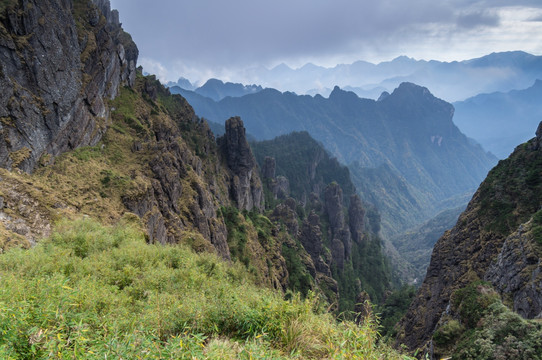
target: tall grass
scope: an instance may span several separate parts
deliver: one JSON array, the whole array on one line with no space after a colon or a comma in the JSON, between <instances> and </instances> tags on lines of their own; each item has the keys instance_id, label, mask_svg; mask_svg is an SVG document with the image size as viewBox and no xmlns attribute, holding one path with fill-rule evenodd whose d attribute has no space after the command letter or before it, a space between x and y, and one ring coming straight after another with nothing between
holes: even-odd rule
<instances>
[{"instance_id":1,"label":"tall grass","mask_svg":"<svg viewBox=\"0 0 542 360\"><path fill-rule=\"evenodd\" d=\"M376 324L369 319L361 326L347 322L338 324L331 315L321 312L315 298L283 300L281 294L255 286L244 267L223 262L212 254L196 254L187 248L176 246L147 245L140 231L134 226L126 223L113 227L105 227L90 219L59 223L55 233L31 250L14 249L0 256L0 358L5 359L246 359L371 359L402 358L386 346L376 343Z\"/></svg>"}]
</instances>

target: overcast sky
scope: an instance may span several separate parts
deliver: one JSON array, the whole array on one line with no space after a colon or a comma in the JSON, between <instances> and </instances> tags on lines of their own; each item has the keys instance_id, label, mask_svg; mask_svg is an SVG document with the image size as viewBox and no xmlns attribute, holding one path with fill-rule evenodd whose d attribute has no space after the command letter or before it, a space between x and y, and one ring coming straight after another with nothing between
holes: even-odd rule
<instances>
[{"instance_id":1,"label":"overcast sky","mask_svg":"<svg viewBox=\"0 0 542 360\"><path fill-rule=\"evenodd\" d=\"M234 81L251 82L244 77L246 68L262 66L269 68L284 63L295 68L309 62L326 67L362 60L377 62L390 60L402 54L417 59L452 61L468 59L500 51L521 50L542 56L542 0L271 0L111 0L111 7L119 10L124 29L131 33L140 50L139 62L147 72L156 74L162 80L177 80L181 75L195 82L201 82L213 77Z\"/></svg>"}]
</instances>

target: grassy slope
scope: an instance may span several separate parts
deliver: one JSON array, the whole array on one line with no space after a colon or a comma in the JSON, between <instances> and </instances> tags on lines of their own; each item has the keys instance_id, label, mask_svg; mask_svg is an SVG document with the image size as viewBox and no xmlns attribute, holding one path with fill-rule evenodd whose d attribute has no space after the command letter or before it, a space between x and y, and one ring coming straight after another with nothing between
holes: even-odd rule
<instances>
[{"instance_id":1,"label":"grassy slope","mask_svg":"<svg viewBox=\"0 0 542 360\"><path fill-rule=\"evenodd\" d=\"M340 358L362 359L402 358L399 354L376 342L376 326L371 318L359 327L351 322L338 323L317 304L315 298L283 300L281 294L254 286L252 277L242 266L228 264L209 254L197 254L182 246L147 245L134 217L126 216L116 227L105 227L90 219L60 223L51 237L30 250L13 249L0 256L0 357L4 359L45 358L211 358L220 359Z\"/></svg>"}]
</instances>

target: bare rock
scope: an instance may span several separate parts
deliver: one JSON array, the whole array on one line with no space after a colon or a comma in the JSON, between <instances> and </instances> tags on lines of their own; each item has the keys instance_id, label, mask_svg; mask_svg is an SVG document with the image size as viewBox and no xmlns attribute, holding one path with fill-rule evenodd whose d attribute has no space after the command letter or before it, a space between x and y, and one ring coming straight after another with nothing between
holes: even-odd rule
<instances>
[{"instance_id":1,"label":"bare rock","mask_svg":"<svg viewBox=\"0 0 542 360\"><path fill-rule=\"evenodd\" d=\"M262 168L262 175L263 179L275 179L276 162L274 158L272 157L266 156L264 160L264 164Z\"/></svg>"},{"instance_id":2,"label":"bare rock","mask_svg":"<svg viewBox=\"0 0 542 360\"><path fill-rule=\"evenodd\" d=\"M224 137L220 139L221 145L227 161L227 164L231 172L230 193L236 204L239 209L246 210L256 209L260 211L263 210L263 189L256 167L256 162L246 138L245 129L242 120L238 117L232 117L225 122L226 131Z\"/></svg>"},{"instance_id":3,"label":"bare rock","mask_svg":"<svg viewBox=\"0 0 542 360\"><path fill-rule=\"evenodd\" d=\"M525 318L531 319L536 318L542 318L542 260L536 255L538 252L533 237L532 230L533 224L530 222L520 226L516 232L507 237L497 258L486 273L485 280L493 284L496 290L507 298L513 298L513 310Z\"/></svg>"},{"instance_id":4,"label":"bare rock","mask_svg":"<svg viewBox=\"0 0 542 360\"><path fill-rule=\"evenodd\" d=\"M119 86L133 84L138 53L137 48L129 36L125 34L109 9L109 1L104 0L79 4L76 10L72 1L60 0L41 1L35 0L25 0L17 3L14 8L8 8L0 21L4 31L0 37L0 121L0 166L9 169L18 168L31 173L43 155L54 157L63 152L80 146L96 144L107 129L109 112L106 102L117 95Z\"/></svg>"},{"instance_id":5,"label":"bare rock","mask_svg":"<svg viewBox=\"0 0 542 360\"><path fill-rule=\"evenodd\" d=\"M350 202L348 214L349 214L349 225L352 239L356 244L361 244L363 237L364 229L365 223L364 225L365 210L358 195L352 195L350 198Z\"/></svg>"},{"instance_id":6,"label":"bare rock","mask_svg":"<svg viewBox=\"0 0 542 360\"><path fill-rule=\"evenodd\" d=\"M277 199L286 199L290 194L290 186L289 182L287 178L283 176L278 176L273 180L272 187L272 192L276 200Z\"/></svg>"},{"instance_id":7,"label":"bare rock","mask_svg":"<svg viewBox=\"0 0 542 360\"><path fill-rule=\"evenodd\" d=\"M325 210L329 220L330 226L331 231L333 236L343 229L345 225L343 209L343 201L342 190L337 183L331 183L326 187L324 195L325 206Z\"/></svg>"}]
</instances>

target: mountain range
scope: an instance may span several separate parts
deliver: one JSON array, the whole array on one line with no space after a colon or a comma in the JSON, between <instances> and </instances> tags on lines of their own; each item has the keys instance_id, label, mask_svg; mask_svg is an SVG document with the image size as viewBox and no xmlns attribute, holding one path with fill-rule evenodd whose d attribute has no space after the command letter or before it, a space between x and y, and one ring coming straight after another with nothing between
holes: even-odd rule
<instances>
[{"instance_id":1,"label":"mountain range","mask_svg":"<svg viewBox=\"0 0 542 360\"><path fill-rule=\"evenodd\" d=\"M486 153L459 131L452 121L453 111L452 105L433 96L428 89L409 83L403 83L391 94L384 94L378 101L360 98L352 92L347 92L336 87L327 99L320 96L299 96L289 92L284 93L271 89L265 89L257 93L240 97L227 97L218 102L186 90L180 92L193 105L197 114L212 122L217 122L226 117L240 115L244 120L247 131L257 139L267 139L294 131L307 131L340 161L350 165L356 186L364 189L360 193L363 198L377 205L383 216L383 230L386 235L392 235L423 222L446 208L453 198L461 198L466 202L465 195L474 190L497 159ZM363 169L379 169L371 171L386 172L385 176L376 176L371 184L363 183L367 177L355 175L363 173ZM384 192L379 184L385 177L400 190L390 199L390 186Z\"/></svg>"},{"instance_id":2,"label":"mountain range","mask_svg":"<svg viewBox=\"0 0 542 360\"><path fill-rule=\"evenodd\" d=\"M264 89L259 85L245 85L238 83L224 82L217 79L210 79L203 85L196 88L190 84L188 80L180 78L178 83L169 83L169 88L172 93L179 93L183 90L193 90L195 93L214 100L215 101L219 101L226 97L240 97L246 95L256 93Z\"/></svg>"},{"instance_id":3,"label":"mountain range","mask_svg":"<svg viewBox=\"0 0 542 360\"><path fill-rule=\"evenodd\" d=\"M207 89L218 101L194 92L176 95L137 65L138 49L107 0L9 0L0 2L0 274L0 358L148 358L409 359L405 349L420 358L537 359L542 353L542 268L542 122L534 138L519 146L485 175L496 159L459 131L452 121L453 106L431 94L427 88L406 81L373 101L335 87L328 98L233 85L216 82ZM421 269L435 243L425 278L416 295L413 287L400 288L406 277L399 278L395 257L408 256ZM223 133L218 137L190 103L199 103L223 124ZM453 222L473 189L478 188L455 224L435 242L435 238ZM377 311L382 314L387 337L379 336ZM220 98L233 91L250 91L246 96ZM228 113L242 109L244 119ZM396 339L396 351L385 340Z\"/></svg>"},{"instance_id":4,"label":"mountain range","mask_svg":"<svg viewBox=\"0 0 542 360\"><path fill-rule=\"evenodd\" d=\"M480 94L462 101L454 103L455 110L454 123L468 136L476 140L487 150L491 152L501 159L507 158L517 145L525 142L531 138L532 129L536 127L542 117L542 80L536 80L532 86L524 89L505 92L497 92L486 94Z\"/></svg>"},{"instance_id":5,"label":"mountain range","mask_svg":"<svg viewBox=\"0 0 542 360\"><path fill-rule=\"evenodd\" d=\"M433 60L417 60L405 56L401 56L392 60L375 64L364 61L357 61L351 64L342 64L328 68L309 63L297 69L281 64L271 69L262 68L248 69L243 77L264 87L275 88L281 91L292 91L298 94L321 95L327 97L335 86L354 92L359 96L375 99L384 91L390 92L403 82L412 82L428 88L438 97L450 102L461 101L481 93L506 92L517 89L524 89L532 85L534 79L542 79L542 57L519 51L494 53L478 58L461 61L445 62Z\"/></svg>"}]
</instances>

